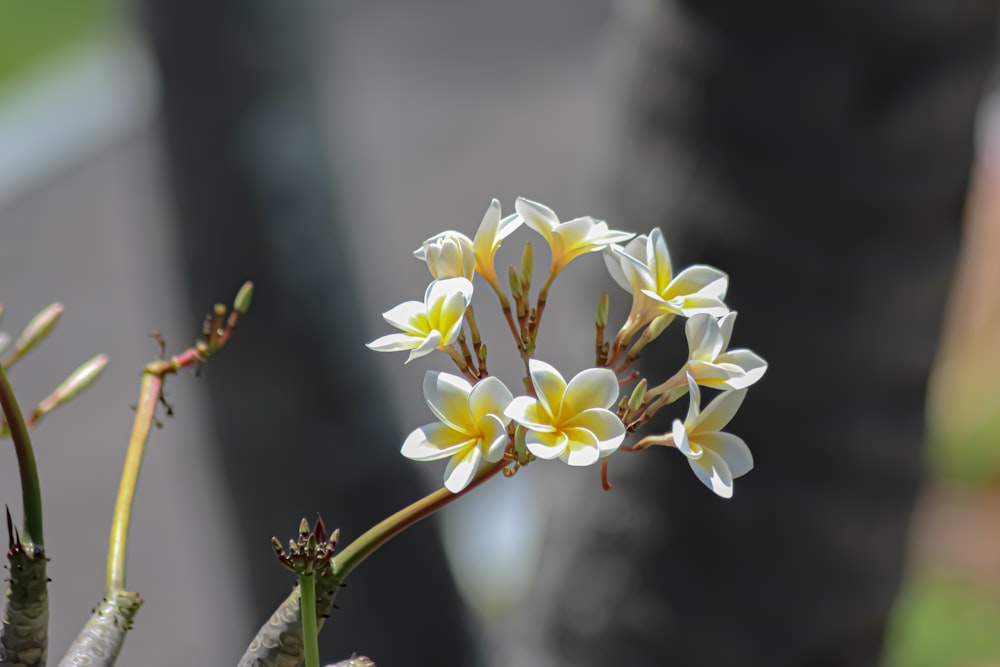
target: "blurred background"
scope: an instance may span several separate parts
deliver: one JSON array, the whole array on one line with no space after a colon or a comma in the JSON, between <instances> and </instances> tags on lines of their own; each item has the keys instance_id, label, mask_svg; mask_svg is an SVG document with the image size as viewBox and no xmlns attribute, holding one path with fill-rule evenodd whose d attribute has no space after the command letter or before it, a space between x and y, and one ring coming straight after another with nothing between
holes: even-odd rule
<instances>
[{"instance_id":1,"label":"blurred background","mask_svg":"<svg viewBox=\"0 0 1000 667\"><path fill-rule=\"evenodd\" d=\"M50 655L59 656L101 595L107 531L142 365L158 352L149 331L162 330L171 351L191 343L210 304L229 300L244 279L256 280L259 299L235 341L197 380L186 374L167 383L176 416L153 434L135 510L129 584L147 599L124 649L123 664L175 665L179 641L189 661L231 664L292 583L271 557L267 538L292 534L298 518L319 511L348 538L387 510L361 510L351 491L379 496L390 511L438 484L440 471L395 460L399 441L428 418L419 388L424 369L441 367L424 359L403 369L399 356L369 354L360 346L386 330L378 313L423 293L427 269L409 255L427 236L447 228L473 233L492 196L509 212L518 194L545 202L565 219L590 214L636 232L614 197L628 62L637 56L627 30L641 3L570 0L545 3L372 0L305 3L256 2L123 4L106 0L0 0L0 276L5 330L15 334L42 306L59 299L68 309L55 335L11 374L22 403L30 405L91 354L108 352L113 361L95 388L42 423L35 436L44 490L53 582ZM927 484L913 525L906 580L891 622L887 664L893 667L959 667L1000 663L1000 417L997 412L1000 326L1000 112L987 96L977 123L978 151L963 248L931 391ZM529 664L515 649L519 604L537 581L542 541L565 528L558 520L581 493L598 494L597 480L570 470L530 470L507 483L492 485L443 513L441 526L450 570L439 568L434 530L426 525L373 559L343 597L331 630L352 640L328 645L327 658L372 646L360 629L381 622L399 630L400 655L442 645L455 655L428 664ZM555 347L549 360L574 373L590 359L592 312L605 274L599 257L574 264L576 279L557 282L540 346ZM13 451L0 450L0 499L15 509L19 501ZM379 588L402 609L398 623L382 601L366 606L366 591ZM502 369L516 358L498 345L490 348L491 370ZM521 243L504 247L496 266L515 262ZM503 326L487 312L479 317L484 330ZM473 638L464 647L456 623Z\"/></svg>"}]
</instances>

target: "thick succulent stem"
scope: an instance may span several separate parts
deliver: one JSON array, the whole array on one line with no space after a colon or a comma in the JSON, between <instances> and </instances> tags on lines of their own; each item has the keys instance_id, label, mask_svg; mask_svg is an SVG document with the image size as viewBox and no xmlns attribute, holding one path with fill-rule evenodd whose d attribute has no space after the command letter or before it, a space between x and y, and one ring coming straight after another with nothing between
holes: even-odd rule
<instances>
[{"instance_id":1,"label":"thick succulent stem","mask_svg":"<svg viewBox=\"0 0 1000 667\"><path fill-rule=\"evenodd\" d=\"M137 594L125 591L120 591L103 600L93 612L82 630L74 640L66 654L60 662L58 667L111 667L115 663L124 641L126 632L131 629L133 618L144 600Z\"/></svg>"},{"instance_id":2,"label":"thick succulent stem","mask_svg":"<svg viewBox=\"0 0 1000 667\"><path fill-rule=\"evenodd\" d=\"M259 631L251 642L239 663L239 667L297 667L305 657L302 637L300 588L296 587ZM331 568L326 568L323 573L315 574L316 601L315 608L318 630L322 627L332 608L335 596L341 584L341 579L332 573Z\"/></svg>"},{"instance_id":3,"label":"thick succulent stem","mask_svg":"<svg viewBox=\"0 0 1000 667\"><path fill-rule=\"evenodd\" d=\"M9 575L0 639L0 665L11 665L29 667L42 667L46 664L48 635L47 560L42 549L34 545L22 543L15 534L8 511L7 523L10 540L10 547L7 554Z\"/></svg>"}]
</instances>

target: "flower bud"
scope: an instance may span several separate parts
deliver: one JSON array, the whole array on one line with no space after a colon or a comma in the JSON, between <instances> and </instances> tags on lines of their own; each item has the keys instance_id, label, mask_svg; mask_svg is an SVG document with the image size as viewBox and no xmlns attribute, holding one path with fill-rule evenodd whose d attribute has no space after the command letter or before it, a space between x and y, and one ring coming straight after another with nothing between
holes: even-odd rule
<instances>
[{"instance_id":1,"label":"flower bud","mask_svg":"<svg viewBox=\"0 0 1000 667\"><path fill-rule=\"evenodd\" d=\"M246 281L241 287L234 301L233 310L242 315L248 311L252 300L254 286L252 281Z\"/></svg>"},{"instance_id":2,"label":"flower bud","mask_svg":"<svg viewBox=\"0 0 1000 667\"><path fill-rule=\"evenodd\" d=\"M608 319L609 303L609 299L607 291L602 291L602 293L597 306L596 315L596 325L601 328L605 327Z\"/></svg>"},{"instance_id":3,"label":"flower bud","mask_svg":"<svg viewBox=\"0 0 1000 667\"><path fill-rule=\"evenodd\" d=\"M21 358L51 334L63 313L64 307L58 302L52 304L37 314L29 323L22 332L15 343L14 358Z\"/></svg>"},{"instance_id":4,"label":"flower bud","mask_svg":"<svg viewBox=\"0 0 1000 667\"><path fill-rule=\"evenodd\" d=\"M479 349L478 354L478 358L480 362L485 362L487 358L487 348L486 344L482 344Z\"/></svg>"},{"instance_id":5,"label":"flower bud","mask_svg":"<svg viewBox=\"0 0 1000 667\"><path fill-rule=\"evenodd\" d=\"M628 407L630 411L637 411L645 401L647 386L647 381L644 377L636 386L628 400Z\"/></svg>"},{"instance_id":6,"label":"flower bud","mask_svg":"<svg viewBox=\"0 0 1000 667\"><path fill-rule=\"evenodd\" d=\"M88 387L101 374L108 362L107 355L99 354L83 364L74 371L46 398L35 409L36 416L41 416L73 398Z\"/></svg>"},{"instance_id":7,"label":"flower bud","mask_svg":"<svg viewBox=\"0 0 1000 667\"><path fill-rule=\"evenodd\" d=\"M523 293L522 286L516 270L513 266L509 266L509 280L512 297L517 301L521 300Z\"/></svg>"},{"instance_id":8,"label":"flower bud","mask_svg":"<svg viewBox=\"0 0 1000 667\"><path fill-rule=\"evenodd\" d=\"M530 289L533 275L533 256L532 247L530 242L526 242L522 252L520 267L520 279L523 291L527 293Z\"/></svg>"}]
</instances>

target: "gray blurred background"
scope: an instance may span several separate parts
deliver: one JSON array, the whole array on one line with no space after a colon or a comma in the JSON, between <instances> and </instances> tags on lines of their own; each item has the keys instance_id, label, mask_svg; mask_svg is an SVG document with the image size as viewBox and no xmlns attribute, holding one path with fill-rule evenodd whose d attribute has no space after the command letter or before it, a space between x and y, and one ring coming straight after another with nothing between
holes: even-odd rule
<instances>
[{"instance_id":1,"label":"gray blurred background","mask_svg":"<svg viewBox=\"0 0 1000 667\"><path fill-rule=\"evenodd\" d=\"M292 322L311 301L283 306L266 276L245 274L243 238L220 236L204 223L206 211L177 222L188 203L171 189L197 187L200 175L174 172L189 156L168 165L164 138L185 128L165 128L163 103L172 99L147 36L171 42L174 54L203 53L193 32L187 45L160 4L41 2L36 9L0 0L0 281L5 330L15 334L42 306L59 299L68 311L53 338L11 373L23 405L40 399L76 365L97 352L110 353L112 362L95 389L47 419L36 431L51 556L52 655L59 655L102 593L108 527L142 365L158 352L148 331L160 329L174 352L194 340L202 314L215 300L229 301L242 280L255 279L265 311L253 310L232 345L195 380L189 372L167 383L176 416L152 434L134 515L129 584L147 599L123 651L122 664L177 665L172 649L182 642L186 662L233 664L262 620L262 599L278 603L292 581L275 563L265 594L252 582L270 553L267 535L289 536L298 516L320 513L337 526L348 509L325 501L327 491L309 480L313 495L297 496L298 478L272 479L258 494L282 496L283 507L264 525L257 507L238 505L229 489L262 482L242 471L240 449L216 445L211 418L259 409L207 390L235 365L243 338L270 329L271 343L299 339L265 315L270 291L275 314ZM250 128L262 137L239 144L274 158L277 183L284 154L308 142L319 167L311 193L326 192L315 204L338 222L337 238L322 238L351 263L321 271L317 291L357 291L349 311L304 317L304 329L352 320L332 354L378 370L370 381L354 379L387 442L429 420L419 389L424 369L442 367L437 358L402 366L402 356L369 353L362 343L388 331L378 313L422 293L428 274L410 254L426 237L447 228L473 234L492 196L509 212L518 194L545 202L565 219L587 214L608 219L612 226L646 232L619 218L609 190L622 156L618 143L628 62L637 55L629 33L643 17L641 2L505 2L318 2L297 7L288 34L256 41L278 3L255 3L240 25L225 29L223 4L206 19L204 35L251 35L238 51L251 67L272 49L293 53L272 74L277 77L316 55L290 93ZM530 469L509 482L490 486L444 513L444 539L465 603L488 630L473 630L481 664L546 664L507 633L518 627L516 607L530 588L545 591L547 577L535 579L542 539L569 528L548 522L583 494L600 494L595 472ZM591 359L593 307L603 286L625 306L596 256L582 259L556 285L540 346L569 375ZM922 628L966 603L973 620L1000 618L1000 595L954 603L954 589L926 592L942 578L914 591L892 644L900 665L912 654L927 655ZM968 457L938 456L940 474L989 494L998 476L969 480L964 470L998 465L990 447L971 444ZM952 370L951 386L963 387L964 441L994 443L992 426L973 409L968 376ZM984 290L973 332L985 342L996 329L990 279L970 269L963 284ZM364 585L357 581L327 631L336 633L341 622L372 626L377 616L357 616ZM0 450L0 501L18 510L17 478L12 451ZM267 359L242 358L243 374L283 377L280 344ZM372 560L368 568L406 568L398 576L419 579L423 566L395 544L399 560ZM245 453L264 467L302 443L274 439L268 452ZM491 371L517 362L500 334L490 349ZM439 481L440 467L405 464L423 475L406 483L431 489ZM482 328L502 333L502 320L487 307L477 306ZM274 90L234 84L236 99L264 99ZM293 259L311 239L287 234L281 254ZM437 597L409 601L432 626ZM496 266L516 262L520 240L503 249ZM983 640L980 659L1000 659L1000 644ZM319 92L298 110L294 103L313 82ZM954 324L951 346L960 349L964 324ZM296 118L321 120L296 135ZM950 665L948 644L935 664ZM324 430L316 430L311 445L323 445ZM1000 370L995 353L980 360ZM543 245L532 237L542 267Z\"/></svg>"}]
</instances>

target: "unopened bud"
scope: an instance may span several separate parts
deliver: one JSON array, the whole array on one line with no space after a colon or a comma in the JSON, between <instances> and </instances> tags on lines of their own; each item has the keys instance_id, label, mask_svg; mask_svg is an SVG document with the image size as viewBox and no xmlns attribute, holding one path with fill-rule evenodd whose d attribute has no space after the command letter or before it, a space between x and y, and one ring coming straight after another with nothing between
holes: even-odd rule
<instances>
[{"instance_id":1,"label":"unopened bud","mask_svg":"<svg viewBox=\"0 0 1000 667\"><path fill-rule=\"evenodd\" d=\"M308 520L304 518L300 520L299 531L300 537L304 537L310 533L311 529Z\"/></svg>"},{"instance_id":2,"label":"unopened bud","mask_svg":"<svg viewBox=\"0 0 1000 667\"><path fill-rule=\"evenodd\" d=\"M88 387L101 374L108 362L107 355L99 354L83 364L74 371L46 398L35 409L36 416L41 416L73 398Z\"/></svg>"},{"instance_id":3,"label":"unopened bud","mask_svg":"<svg viewBox=\"0 0 1000 667\"><path fill-rule=\"evenodd\" d=\"M529 291L533 276L533 253L530 241L525 243L522 253L520 267L520 279L522 287L525 292Z\"/></svg>"},{"instance_id":4,"label":"unopened bud","mask_svg":"<svg viewBox=\"0 0 1000 667\"><path fill-rule=\"evenodd\" d=\"M523 294L522 286L516 270L513 266L509 266L509 281L512 295L515 300L520 301Z\"/></svg>"},{"instance_id":5,"label":"unopened bud","mask_svg":"<svg viewBox=\"0 0 1000 667\"><path fill-rule=\"evenodd\" d=\"M647 381L644 377L635 387L628 401L628 407L630 411L637 411L645 401L647 386Z\"/></svg>"},{"instance_id":6,"label":"unopened bud","mask_svg":"<svg viewBox=\"0 0 1000 667\"><path fill-rule=\"evenodd\" d=\"M272 537L271 544L273 549L278 556L282 556L284 551L282 545L280 541L277 537Z\"/></svg>"},{"instance_id":7,"label":"unopened bud","mask_svg":"<svg viewBox=\"0 0 1000 667\"><path fill-rule=\"evenodd\" d=\"M482 344L479 349L478 354L478 358L480 362L485 362L487 358L487 346L484 344Z\"/></svg>"},{"instance_id":8,"label":"unopened bud","mask_svg":"<svg viewBox=\"0 0 1000 667\"><path fill-rule=\"evenodd\" d=\"M602 291L602 293L597 306L596 315L596 325L602 328L606 326L608 318L609 304L609 299L607 291Z\"/></svg>"},{"instance_id":9,"label":"unopened bud","mask_svg":"<svg viewBox=\"0 0 1000 667\"><path fill-rule=\"evenodd\" d=\"M40 312L30 321L16 341L14 354L15 358L21 358L42 341L52 332L59 320L64 310L63 305L57 302L52 304Z\"/></svg>"},{"instance_id":10,"label":"unopened bud","mask_svg":"<svg viewBox=\"0 0 1000 667\"><path fill-rule=\"evenodd\" d=\"M245 314L248 310L251 304L254 286L251 281L246 281L241 287L234 301L233 310L241 314Z\"/></svg>"}]
</instances>

